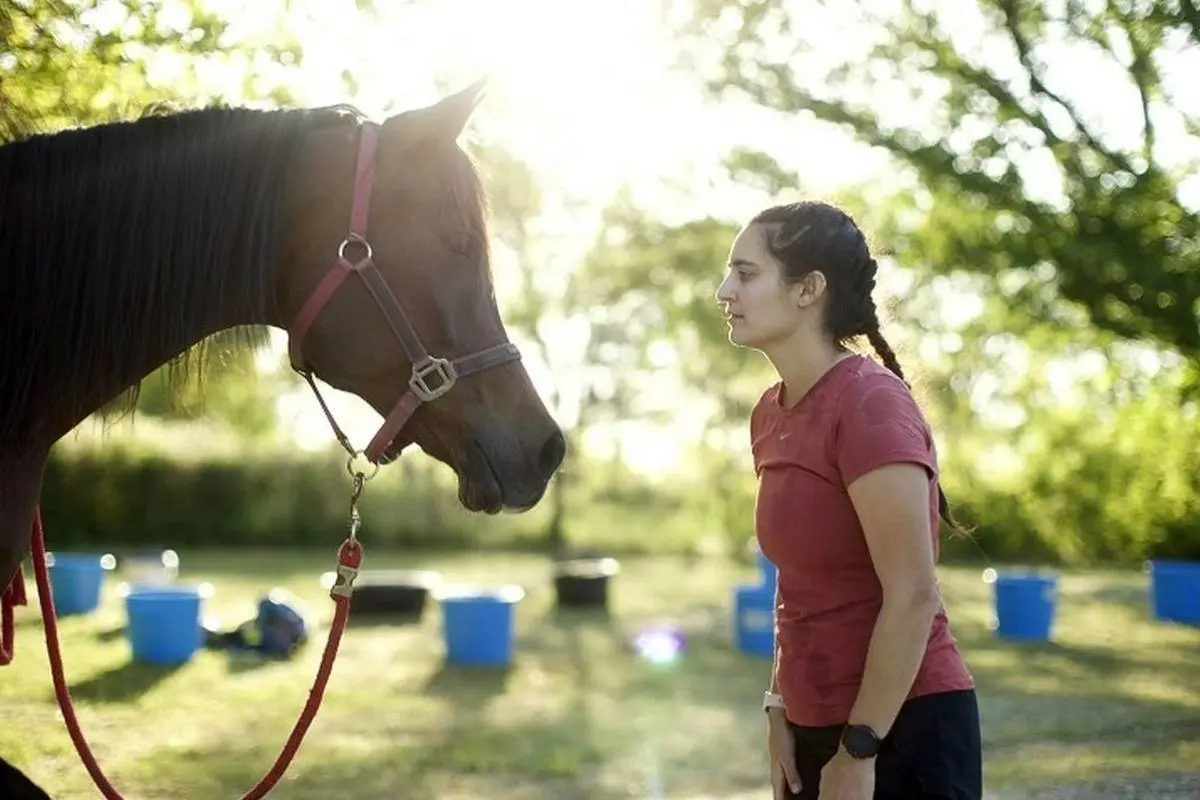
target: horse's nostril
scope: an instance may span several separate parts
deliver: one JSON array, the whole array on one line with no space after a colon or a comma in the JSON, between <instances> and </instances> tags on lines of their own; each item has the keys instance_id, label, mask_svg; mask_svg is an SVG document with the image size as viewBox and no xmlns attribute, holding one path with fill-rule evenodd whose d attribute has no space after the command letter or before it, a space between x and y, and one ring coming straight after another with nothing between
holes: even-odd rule
<instances>
[{"instance_id":1,"label":"horse's nostril","mask_svg":"<svg viewBox=\"0 0 1200 800\"><path fill-rule=\"evenodd\" d=\"M566 444L564 436L560 431L556 431L545 443L540 454L538 464L543 474L549 476L558 470L565 456L566 450Z\"/></svg>"}]
</instances>

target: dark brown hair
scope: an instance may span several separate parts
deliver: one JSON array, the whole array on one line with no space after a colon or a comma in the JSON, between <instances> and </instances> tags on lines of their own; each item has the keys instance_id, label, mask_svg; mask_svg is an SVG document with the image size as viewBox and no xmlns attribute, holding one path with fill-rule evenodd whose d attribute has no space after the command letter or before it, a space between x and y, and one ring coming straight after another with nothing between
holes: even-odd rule
<instances>
[{"instance_id":1,"label":"dark brown hair","mask_svg":"<svg viewBox=\"0 0 1200 800\"><path fill-rule=\"evenodd\" d=\"M885 366L911 388L892 348L883 336L873 296L878 266L865 236L852 217L842 210L825 202L806 201L767 208L756 215L750 222L764 226L766 244L770 252L782 265L782 279L788 283L798 282L811 272L819 270L825 276L827 297L824 320L825 330L837 345L842 345L854 338L865 337ZM939 484L939 515L958 533L966 532L953 516L945 495Z\"/></svg>"}]
</instances>

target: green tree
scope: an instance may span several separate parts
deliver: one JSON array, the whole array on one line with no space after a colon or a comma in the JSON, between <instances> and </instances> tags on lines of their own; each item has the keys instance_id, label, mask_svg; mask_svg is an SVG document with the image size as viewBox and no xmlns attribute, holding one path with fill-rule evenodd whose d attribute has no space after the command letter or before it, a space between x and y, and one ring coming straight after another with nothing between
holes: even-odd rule
<instances>
[{"instance_id":1,"label":"green tree","mask_svg":"<svg viewBox=\"0 0 1200 800\"><path fill-rule=\"evenodd\" d=\"M870 17L865 4L785 3L780 0L701 0L688 47L709 76L714 93L746 97L763 106L841 126L862 142L890 153L901 168L887 240L903 263L929 267L920 275L923 283L958 271L983 276L991 322L1016 331L1036 322L1070 323L1077 308L1090 323L1123 339L1150 339L1200 365L1200 219L1184 200L1185 180L1200 168L1200 109L1188 109L1168 78L1171 69L1187 71L1183 52L1200 44L1200 10L1192 0L1152 3L1046 3L1033 0L987 0L954 4L955 20L941 17L925 3L905 0L897 17ZM1064 89L1053 62L1084 58L1105 80L1108 117L1141 120L1135 140L1113 134L1086 112L1083 100ZM835 7L858 22L839 54L817 47L818 25ZM907 98L906 113L885 114L881 98ZM981 33L972 36L963 18L977 23ZM773 159L759 155L760 169Z\"/></svg>"},{"instance_id":2,"label":"green tree","mask_svg":"<svg viewBox=\"0 0 1200 800\"><path fill-rule=\"evenodd\" d=\"M284 85L260 75L262 65L299 64L300 50L281 19L269 40L237 39L231 22L206 11L201 0L150 0L0 0L0 143L20 133L56 130L66 126L88 125L136 115L157 103L229 102L250 98L285 101L290 97ZM200 72L206 66L244 77L234 92L202 80Z\"/></svg>"},{"instance_id":3,"label":"green tree","mask_svg":"<svg viewBox=\"0 0 1200 800\"><path fill-rule=\"evenodd\" d=\"M135 117L154 107L243 102L249 99L285 103L292 98L281 78L286 72L271 72L263 67L299 64L301 53L282 18L266 41L235 37L233 22L209 13L199 0L136 2L129 0L0 0L0 145L18 136ZM240 348L235 334L222 332L200 346L216 355L203 370L178 370L185 362L165 366L147 380L135 407L140 413L171 418L195 418L209 409L248 436L273 425L273 407L254 369L254 353ZM241 79L225 86L201 78L203 69ZM125 410L131 397L118 398L107 411ZM288 384L284 373L270 384Z\"/></svg>"}]
</instances>

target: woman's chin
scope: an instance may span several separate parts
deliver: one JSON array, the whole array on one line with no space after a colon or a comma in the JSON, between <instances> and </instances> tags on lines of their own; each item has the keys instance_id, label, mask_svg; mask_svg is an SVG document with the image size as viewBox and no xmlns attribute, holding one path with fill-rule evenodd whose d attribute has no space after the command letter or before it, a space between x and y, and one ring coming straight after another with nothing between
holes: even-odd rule
<instances>
[{"instance_id":1,"label":"woman's chin","mask_svg":"<svg viewBox=\"0 0 1200 800\"><path fill-rule=\"evenodd\" d=\"M745 347L753 347L754 337L749 335L742 325L732 325L729 330L728 337L729 341L736 346Z\"/></svg>"}]
</instances>

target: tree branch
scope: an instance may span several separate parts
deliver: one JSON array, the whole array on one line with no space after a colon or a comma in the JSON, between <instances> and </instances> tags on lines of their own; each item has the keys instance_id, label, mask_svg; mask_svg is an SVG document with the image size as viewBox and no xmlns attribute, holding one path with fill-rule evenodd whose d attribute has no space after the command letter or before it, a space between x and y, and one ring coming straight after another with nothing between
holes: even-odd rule
<instances>
[{"instance_id":1,"label":"tree branch","mask_svg":"<svg viewBox=\"0 0 1200 800\"><path fill-rule=\"evenodd\" d=\"M1150 102L1155 86L1160 85L1161 81L1154 64L1152 47L1148 47L1140 37L1131 19L1122 13L1112 0L1108 1L1108 11L1118 19L1129 41L1132 58L1128 71L1138 91L1144 129L1142 148L1142 154L1148 163L1152 161L1154 147L1156 140L1156 131L1150 112ZM1115 59L1116 55L1110 42L1106 42L1106 49Z\"/></svg>"},{"instance_id":2,"label":"tree branch","mask_svg":"<svg viewBox=\"0 0 1200 800\"><path fill-rule=\"evenodd\" d=\"M1035 109L1027 109L1007 86L988 71L975 66L964 59L958 51L946 40L931 35L927 37L911 37L908 42L934 55L946 73L982 90L1004 107L1018 113L1022 119L1037 129L1045 137L1047 145L1063 144L1064 140L1055 133L1046 116Z\"/></svg>"},{"instance_id":3,"label":"tree branch","mask_svg":"<svg viewBox=\"0 0 1200 800\"><path fill-rule=\"evenodd\" d=\"M1031 88L1038 94L1052 101L1065 111L1083 139L1093 150L1120 168L1134 175L1138 174L1124 155L1107 149L1093 134L1074 105L1048 87L1043 81L1033 60L1030 44L1020 29L1017 0L1000 0L999 4L1004 16L1005 27L1016 48L1019 60L1028 73Z\"/></svg>"},{"instance_id":4,"label":"tree branch","mask_svg":"<svg viewBox=\"0 0 1200 800\"><path fill-rule=\"evenodd\" d=\"M996 199L998 190L1006 189L986 174L958 169L955 162L959 156L941 144L934 145L903 141L903 134L890 133L883 129L874 115L864 110L854 110L836 102L819 99L788 81L787 66L779 64L762 65L775 76L775 85L788 87L787 95L779 98L769 97L760 83L741 88L757 102L784 112L810 111L819 119L851 128L863 143L882 148L918 169L926 181L953 177L961 190ZM1003 200L1014 212L1033 216L1042 215L1043 209L1028 198L1019 190L1007 193Z\"/></svg>"},{"instance_id":5,"label":"tree branch","mask_svg":"<svg viewBox=\"0 0 1200 800\"><path fill-rule=\"evenodd\" d=\"M1196 44L1200 45L1200 7L1195 0L1180 0L1180 8L1179 15L1183 23L1189 27L1191 37Z\"/></svg>"}]
</instances>

